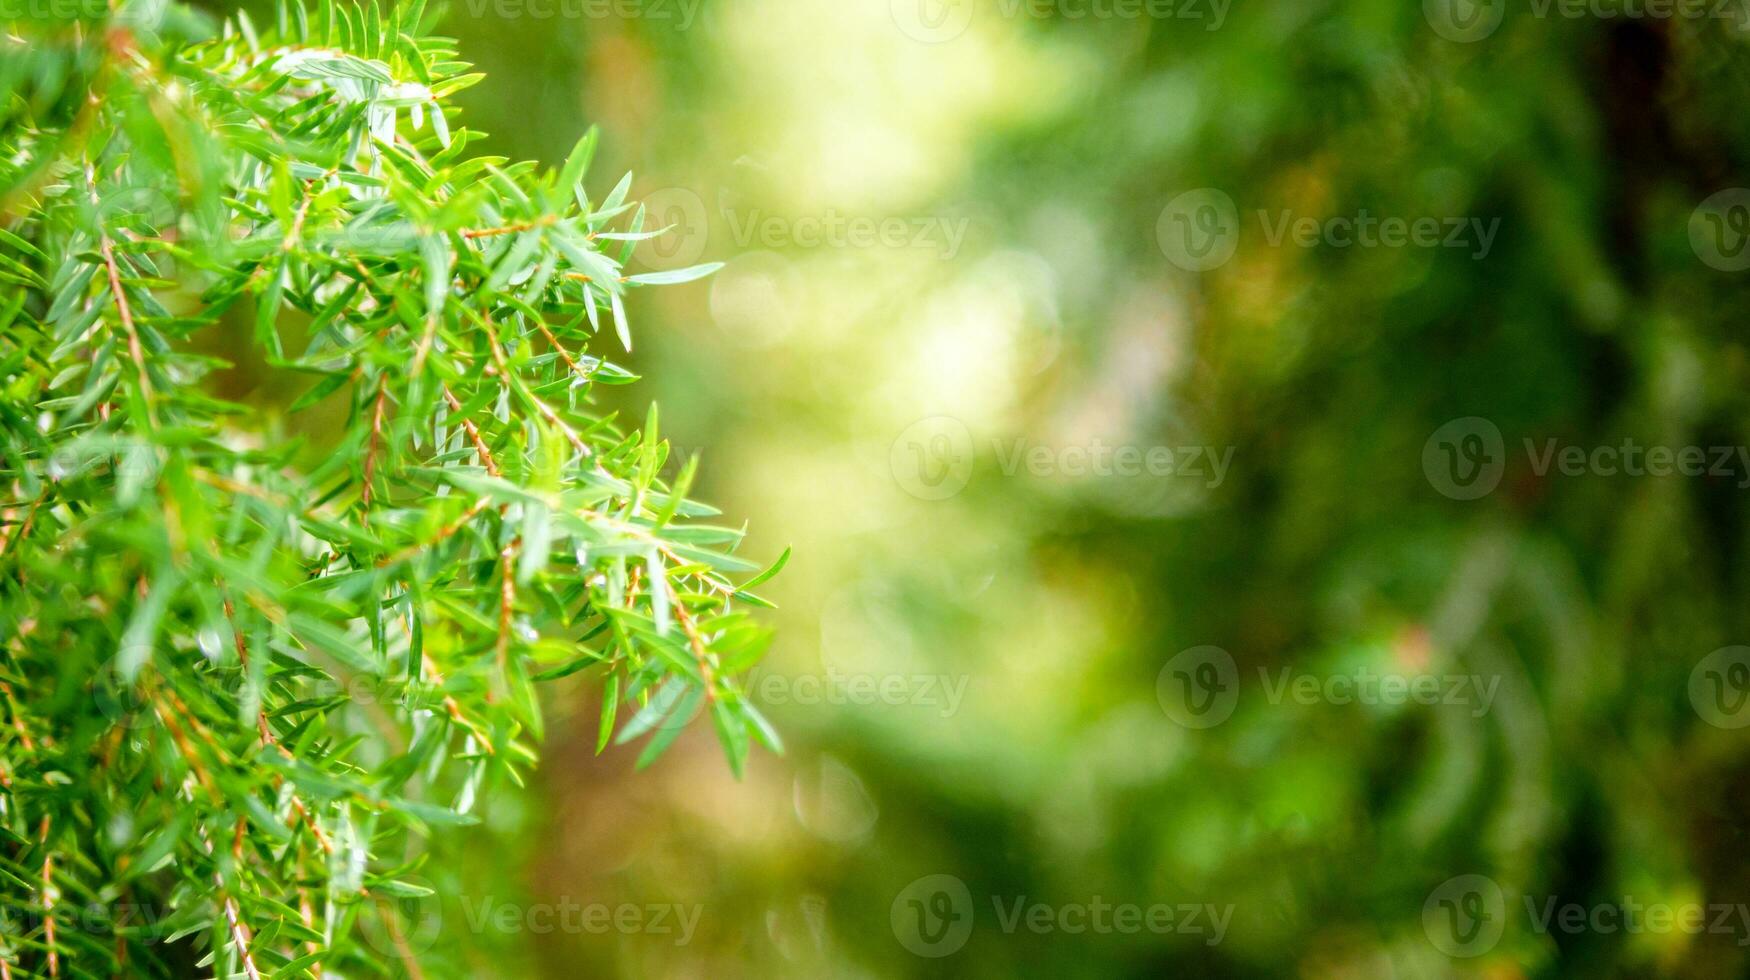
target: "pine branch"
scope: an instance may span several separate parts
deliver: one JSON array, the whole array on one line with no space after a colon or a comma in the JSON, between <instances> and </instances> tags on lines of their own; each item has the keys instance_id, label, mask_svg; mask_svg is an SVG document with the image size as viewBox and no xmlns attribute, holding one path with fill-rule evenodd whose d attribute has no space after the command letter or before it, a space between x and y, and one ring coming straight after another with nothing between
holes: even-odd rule
<instances>
[{"instance_id":1,"label":"pine branch","mask_svg":"<svg viewBox=\"0 0 1750 980\"><path fill-rule=\"evenodd\" d=\"M717 513L662 476L671 453L654 426L624 431L593 405L593 386L631 378L604 351L629 346L627 298L638 289L708 275L713 265L645 280L625 272L619 222L643 226L625 177L598 201L586 189L594 132L556 169L472 157L448 98L475 80L448 40L428 35L420 2L382 8L285 0L270 31L238 18L216 29L188 7L129 4L80 26L36 24L4 56L20 70L1 74L0 246L0 462L0 788L0 820L17 874L0 877L0 900L43 913L22 935L0 937L0 975L178 975L203 958L254 976L439 972L415 956L384 896L404 895L437 834L467 833L498 783L521 781L544 723L534 681L580 675L607 684L603 727L646 742L640 765L666 750L692 707L707 702L730 766L740 773L752 741L779 746L735 680L764 650L766 634L740 610L741 531L702 522ZM154 908L150 926L69 935L59 894ZM220 399L211 354L249 335L261 356L249 405ZM312 421L318 407L340 403L344 423ZM275 400L287 378L309 387L293 401ZM86 697L59 696L71 676Z\"/></svg>"}]
</instances>

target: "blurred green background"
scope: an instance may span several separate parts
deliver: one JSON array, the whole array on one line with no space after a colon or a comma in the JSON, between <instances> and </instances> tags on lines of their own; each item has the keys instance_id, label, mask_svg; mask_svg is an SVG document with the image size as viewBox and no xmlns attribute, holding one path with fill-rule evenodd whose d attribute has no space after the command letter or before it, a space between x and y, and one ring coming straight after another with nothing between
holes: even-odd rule
<instances>
[{"instance_id":1,"label":"blurred green background","mask_svg":"<svg viewBox=\"0 0 1750 980\"><path fill-rule=\"evenodd\" d=\"M488 78L461 98L492 151L556 164L590 122L604 130L591 188L605 191L625 169L671 233L638 253L646 268L727 261L713 279L636 298L638 385L615 393L633 419L654 398L677 448L704 454L699 495L751 524L751 557L796 556L768 590L781 636L752 685L790 744L734 781L704 726L645 774L623 750L594 756L595 688L582 676L555 686L547 758L528 792L494 798L488 833L433 867L444 894L415 941L477 976L1746 976L1750 743L1746 495L1745 241L1750 224L1750 13L1739 4L1646 11L1471 0L1161 0L458 0L441 23ZM1592 451L1625 444L1705 451L1705 473L1632 474ZM575 928L546 912L569 904L634 910L630 927ZM1359 685L1384 677L1435 679L1436 704ZM1101 906L1201 910L1142 928ZM1438 240L1394 238L1382 220L1435 219Z\"/></svg>"}]
</instances>

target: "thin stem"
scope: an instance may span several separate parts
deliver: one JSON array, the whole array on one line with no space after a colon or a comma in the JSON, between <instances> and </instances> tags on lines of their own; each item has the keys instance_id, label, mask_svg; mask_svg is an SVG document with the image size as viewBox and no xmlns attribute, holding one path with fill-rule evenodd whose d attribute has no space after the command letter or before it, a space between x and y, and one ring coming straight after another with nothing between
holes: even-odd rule
<instances>
[{"instance_id":1,"label":"thin stem","mask_svg":"<svg viewBox=\"0 0 1750 980\"><path fill-rule=\"evenodd\" d=\"M99 251L103 260L112 297L116 304L120 320L125 332L128 352L137 372L137 382L148 421L154 430L159 426L152 400L152 389L138 330L121 279L112 241L98 218ZM97 190L95 168L88 164L86 172L92 204L102 206Z\"/></svg>"},{"instance_id":2,"label":"thin stem","mask_svg":"<svg viewBox=\"0 0 1750 980\"><path fill-rule=\"evenodd\" d=\"M366 458L364 463L363 484L361 503L367 515L371 506L376 458L380 440L387 397L386 373L379 377Z\"/></svg>"},{"instance_id":3,"label":"thin stem","mask_svg":"<svg viewBox=\"0 0 1750 980\"><path fill-rule=\"evenodd\" d=\"M515 223L510 225L492 228L464 230L461 234L463 238L473 240L522 232L552 225L558 219L553 215L546 215L539 219Z\"/></svg>"},{"instance_id":4,"label":"thin stem","mask_svg":"<svg viewBox=\"0 0 1750 980\"><path fill-rule=\"evenodd\" d=\"M56 934L54 890L52 882L53 868L53 859L48 843L51 826L51 818L45 814L40 825L40 839L45 852L41 873L42 889L41 893L44 910L44 920L48 970L51 977L59 977L59 959Z\"/></svg>"}]
</instances>

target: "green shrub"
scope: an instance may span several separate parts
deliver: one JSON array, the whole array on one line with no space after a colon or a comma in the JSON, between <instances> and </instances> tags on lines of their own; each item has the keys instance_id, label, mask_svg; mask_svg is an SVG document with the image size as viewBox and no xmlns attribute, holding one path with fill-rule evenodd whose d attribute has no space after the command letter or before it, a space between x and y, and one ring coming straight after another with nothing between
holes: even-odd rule
<instances>
[{"instance_id":1,"label":"green shrub","mask_svg":"<svg viewBox=\"0 0 1750 980\"><path fill-rule=\"evenodd\" d=\"M427 835L476 821L481 790L527 772L543 725L534 682L594 669L604 682L599 746L646 737L641 764L656 758L693 716L706 713L737 772L753 741L779 746L735 681L770 639L746 612L758 568L731 554L743 532L705 522L717 512L687 497L694 459L670 482L654 406L640 433L591 408L592 387L635 381L594 339L629 349L627 293L707 275L713 267L641 276L622 272L634 243L651 234L623 179L598 201L582 187L596 139L587 134L558 171L476 155L445 99L476 81L449 41L423 32L423 3L383 10L291 1L270 32L239 16L219 29L183 6L138 2L73 21L14 23L0 39L0 346L0 834L0 960L11 975L378 973L411 954L394 902L413 895Z\"/></svg>"}]
</instances>

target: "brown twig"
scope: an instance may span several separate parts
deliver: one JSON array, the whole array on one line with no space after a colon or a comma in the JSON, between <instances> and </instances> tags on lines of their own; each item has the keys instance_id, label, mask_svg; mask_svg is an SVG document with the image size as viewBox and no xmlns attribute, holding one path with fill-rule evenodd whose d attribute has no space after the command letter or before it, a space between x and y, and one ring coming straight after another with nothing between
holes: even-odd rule
<instances>
[{"instance_id":1,"label":"brown twig","mask_svg":"<svg viewBox=\"0 0 1750 980\"><path fill-rule=\"evenodd\" d=\"M530 392L525 395L545 419L560 430L580 453L586 457L593 456L593 451L575 430L541 399ZM506 355L499 341L490 316L483 312L479 318L486 332L489 343L489 348L499 373L509 381L511 371Z\"/></svg>"},{"instance_id":2,"label":"brown twig","mask_svg":"<svg viewBox=\"0 0 1750 980\"><path fill-rule=\"evenodd\" d=\"M99 220L98 234L100 255L103 259L112 296L117 306L119 317L125 332L128 350L137 372L141 396L150 424L156 429L158 422L152 402L152 390L140 339L131 308L122 285L118 265L114 253L112 241ZM86 173L94 206L102 204L97 192L95 168L88 163Z\"/></svg>"},{"instance_id":3,"label":"brown twig","mask_svg":"<svg viewBox=\"0 0 1750 980\"><path fill-rule=\"evenodd\" d=\"M0 682L0 693L4 694L13 727L17 733L24 748L28 751L35 751L35 745L25 725L10 685L4 682Z\"/></svg>"},{"instance_id":4,"label":"brown twig","mask_svg":"<svg viewBox=\"0 0 1750 980\"><path fill-rule=\"evenodd\" d=\"M487 447L477 426L470 420L462 419L461 423L474 445L484 467L491 476L498 477L500 473L490 451ZM460 413L462 405L446 384L443 389L444 396L453 411Z\"/></svg>"},{"instance_id":5,"label":"brown twig","mask_svg":"<svg viewBox=\"0 0 1750 980\"><path fill-rule=\"evenodd\" d=\"M0 542L0 557L4 557L11 549L13 543L24 539L32 529L34 520L38 509L43 499L48 494L46 486L42 495L32 501L23 521L16 532L5 536Z\"/></svg>"},{"instance_id":6,"label":"brown twig","mask_svg":"<svg viewBox=\"0 0 1750 980\"><path fill-rule=\"evenodd\" d=\"M716 701L715 681L714 670L710 663L707 649L690 614L677 595L672 604L677 618L682 625L699 666L707 700Z\"/></svg>"},{"instance_id":7,"label":"brown twig","mask_svg":"<svg viewBox=\"0 0 1750 980\"><path fill-rule=\"evenodd\" d=\"M482 498L456 519L443 527L429 539L407 547L379 561L377 567L383 567L403 561L432 548L458 533L483 511L490 507L489 501Z\"/></svg>"},{"instance_id":8,"label":"brown twig","mask_svg":"<svg viewBox=\"0 0 1750 980\"><path fill-rule=\"evenodd\" d=\"M241 921L236 903L227 892L222 875L215 869L212 876L216 891L221 897L221 903L230 936L243 963L245 974L251 980L260 980L261 975L254 962L249 948L251 941L248 929ZM197 828L202 845L210 859L215 857L214 848L205 826Z\"/></svg>"},{"instance_id":9,"label":"brown twig","mask_svg":"<svg viewBox=\"0 0 1750 980\"><path fill-rule=\"evenodd\" d=\"M380 376L377 391L367 454L364 465L364 484L362 492L362 505L367 515L371 504L376 457L380 439L387 394L386 375Z\"/></svg>"},{"instance_id":10,"label":"brown twig","mask_svg":"<svg viewBox=\"0 0 1750 980\"><path fill-rule=\"evenodd\" d=\"M473 240L522 232L552 225L558 219L552 215L548 215L536 220L520 222L510 225L492 228L464 230L460 233L464 239Z\"/></svg>"},{"instance_id":11,"label":"brown twig","mask_svg":"<svg viewBox=\"0 0 1750 980\"><path fill-rule=\"evenodd\" d=\"M418 964L417 957L409 947L399 927L397 914L392 910L384 914L385 925L390 934L391 940L411 980L423 980L423 974ZM379 902L379 909L383 904Z\"/></svg>"},{"instance_id":12,"label":"brown twig","mask_svg":"<svg viewBox=\"0 0 1750 980\"><path fill-rule=\"evenodd\" d=\"M52 879L53 872L52 853L49 849L48 842L52 819L46 815L41 820L39 835L44 851L44 855L41 875L44 912L45 939L47 947L47 961L48 969L50 977L59 977L59 960L55 926L55 906Z\"/></svg>"},{"instance_id":13,"label":"brown twig","mask_svg":"<svg viewBox=\"0 0 1750 980\"><path fill-rule=\"evenodd\" d=\"M296 818L288 822L288 826L295 826L299 819L305 823L318 843L328 855L334 853L333 846L301 799L293 792L290 796L290 802L296 813ZM247 671L249 667L249 656L245 639L236 619L233 604L228 593L222 596L223 609L233 631L235 649L243 668ZM286 759L294 759L293 754L277 741L271 730L264 707L257 712L257 725L262 746L276 748ZM284 774L275 774L274 785L276 790L283 788L285 780Z\"/></svg>"},{"instance_id":14,"label":"brown twig","mask_svg":"<svg viewBox=\"0 0 1750 980\"><path fill-rule=\"evenodd\" d=\"M233 633L235 651L245 672L249 669L249 657L244 636L237 622L233 604L228 592L223 592L222 597L222 607ZM257 724L261 743L265 746L276 743L269 727L265 709L259 709L257 715Z\"/></svg>"},{"instance_id":15,"label":"brown twig","mask_svg":"<svg viewBox=\"0 0 1750 980\"><path fill-rule=\"evenodd\" d=\"M232 940L242 960L245 973L252 980L260 980L260 974L249 951L250 939L247 928L239 919L237 908L234 900L227 896L223 900L224 910ZM215 872L214 879L218 887L223 887L222 879Z\"/></svg>"},{"instance_id":16,"label":"brown twig","mask_svg":"<svg viewBox=\"0 0 1750 980\"><path fill-rule=\"evenodd\" d=\"M173 745L189 766L197 782L206 789L216 804L222 802L222 796L206 770L199 762L197 755L184 730L171 716L173 712L166 709L164 702L159 701L154 704L155 712L171 736Z\"/></svg>"}]
</instances>

